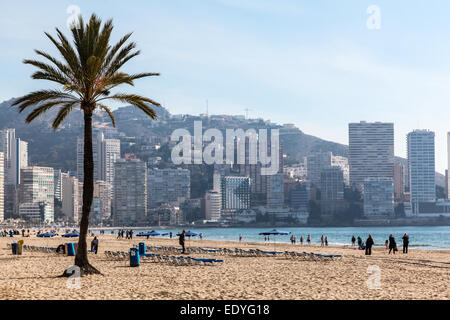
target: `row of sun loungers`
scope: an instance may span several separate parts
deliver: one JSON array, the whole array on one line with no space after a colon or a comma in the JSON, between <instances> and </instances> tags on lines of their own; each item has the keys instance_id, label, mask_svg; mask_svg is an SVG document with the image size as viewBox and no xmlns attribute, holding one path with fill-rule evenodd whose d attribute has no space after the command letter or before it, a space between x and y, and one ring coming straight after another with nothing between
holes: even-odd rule
<instances>
[{"instance_id":1,"label":"row of sun loungers","mask_svg":"<svg viewBox=\"0 0 450 320\"><path fill-rule=\"evenodd\" d=\"M115 260L125 260L129 259L129 252L119 251L106 251L104 252L106 256L106 257Z\"/></svg>"},{"instance_id":2,"label":"row of sun loungers","mask_svg":"<svg viewBox=\"0 0 450 320\"><path fill-rule=\"evenodd\" d=\"M54 253L56 252L56 248L46 247L42 247L26 245L23 245L22 248L23 251L42 252L50 253ZM10 243L9 244L8 242L7 247L10 248L12 247Z\"/></svg>"},{"instance_id":3,"label":"row of sun loungers","mask_svg":"<svg viewBox=\"0 0 450 320\"><path fill-rule=\"evenodd\" d=\"M165 262L174 265L182 266L183 265L213 265L220 262L223 262L223 260L211 259L202 259L194 258L186 256L171 256L159 254L146 254L139 257L143 260L141 261L161 262ZM116 260L125 260L129 259L129 252L117 251L105 251L105 254L108 258Z\"/></svg>"},{"instance_id":4,"label":"row of sun loungers","mask_svg":"<svg viewBox=\"0 0 450 320\"><path fill-rule=\"evenodd\" d=\"M263 257L284 256L288 258L317 260L334 259L342 258L342 255L328 255L304 252L291 252L287 251L283 252L273 251L264 251L257 249L253 249L245 250L238 248L232 249L226 248L212 249L208 249L192 247L193 248L187 248L185 252L191 253L208 254L212 254L225 256L253 257ZM159 247L152 246L148 247L148 251L168 253L177 253L181 252L181 249L174 247Z\"/></svg>"},{"instance_id":5,"label":"row of sun loungers","mask_svg":"<svg viewBox=\"0 0 450 320\"><path fill-rule=\"evenodd\" d=\"M226 248L212 249L208 249L192 247L190 248L186 248L186 253L211 254L226 256L241 256L258 257L267 256L282 255L284 252L268 251L264 251L257 249L253 249L245 250L238 248L232 249ZM169 253L180 253L182 249L174 247L160 247L151 246L147 247L148 251L156 252Z\"/></svg>"},{"instance_id":6,"label":"row of sun loungers","mask_svg":"<svg viewBox=\"0 0 450 320\"><path fill-rule=\"evenodd\" d=\"M156 254L146 254L140 258L144 261L159 262L163 262L178 266L182 266L191 265L189 266L198 265L214 265L217 263L223 262L223 260L211 259L206 259L194 258L187 256L172 256Z\"/></svg>"},{"instance_id":7,"label":"row of sun loungers","mask_svg":"<svg viewBox=\"0 0 450 320\"><path fill-rule=\"evenodd\" d=\"M295 252L285 251L284 254L285 257L292 259L313 260L322 260L341 259L343 255L326 255L313 253L305 252Z\"/></svg>"}]
</instances>

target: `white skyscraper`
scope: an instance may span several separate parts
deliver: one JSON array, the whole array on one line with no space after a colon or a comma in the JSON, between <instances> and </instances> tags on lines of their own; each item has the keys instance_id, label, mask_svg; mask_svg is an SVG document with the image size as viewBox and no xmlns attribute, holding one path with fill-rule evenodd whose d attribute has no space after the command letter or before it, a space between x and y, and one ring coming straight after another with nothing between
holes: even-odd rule
<instances>
[{"instance_id":1,"label":"white skyscraper","mask_svg":"<svg viewBox=\"0 0 450 320\"><path fill-rule=\"evenodd\" d=\"M407 135L408 170L409 171L411 202L413 213L419 213L419 203L424 202L434 202L436 199L435 164L435 136L434 132L427 130L415 130Z\"/></svg>"},{"instance_id":2,"label":"white skyscraper","mask_svg":"<svg viewBox=\"0 0 450 320\"><path fill-rule=\"evenodd\" d=\"M21 176L21 169L28 167L28 143L18 138L16 138L15 145L13 151L12 171L13 179L12 183L9 184L19 185L21 180L20 174Z\"/></svg>"},{"instance_id":3,"label":"white skyscraper","mask_svg":"<svg viewBox=\"0 0 450 320\"><path fill-rule=\"evenodd\" d=\"M11 162L13 158L13 150L15 143L15 129L3 129L5 130L0 130L0 152L3 152L4 156L5 181L5 184L8 184L9 178L8 174L9 175L11 168Z\"/></svg>"},{"instance_id":4,"label":"white skyscraper","mask_svg":"<svg viewBox=\"0 0 450 320\"><path fill-rule=\"evenodd\" d=\"M215 190L211 190L206 192L205 197L205 218L208 220L219 220L221 216L221 206L222 208L221 193Z\"/></svg>"},{"instance_id":5,"label":"white skyscraper","mask_svg":"<svg viewBox=\"0 0 450 320\"><path fill-rule=\"evenodd\" d=\"M112 185L114 182L114 164L120 157L120 139L105 139L103 133L99 133L97 137L93 141L94 174L94 180L102 180ZM83 164L84 152L84 142L83 138L77 138L77 176L80 181L84 180L84 168Z\"/></svg>"},{"instance_id":6,"label":"white skyscraper","mask_svg":"<svg viewBox=\"0 0 450 320\"><path fill-rule=\"evenodd\" d=\"M120 159L115 162L114 203L114 212L113 216L116 225L121 225L133 223L144 223L147 215L147 168L146 163L136 159L124 160L126 159Z\"/></svg>"},{"instance_id":7,"label":"white skyscraper","mask_svg":"<svg viewBox=\"0 0 450 320\"><path fill-rule=\"evenodd\" d=\"M62 210L66 218L70 221L74 222L78 222L81 215L80 210L81 207L79 202L80 198L79 191L79 182L77 178L69 176L70 175L66 173L62 173L61 178Z\"/></svg>"},{"instance_id":8,"label":"white skyscraper","mask_svg":"<svg viewBox=\"0 0 450 320\"><path fill-rule=\"evenodd\" d=\"M377 177L384 177L393 178L394 156L394 127L393 123L383 123L379 122L369 123L362 121L359 123L349 123L349 157L350 179L350 184L362 190L362 187L366 178Z\"/></svg>"},{"instance_id":9,"label":"white skyscraper","mask_svg":"<svg viewBox=\"0 0 450 320\"><path fill-rule=\"evenodd\" d=\"M20 180L21 169L28 166L28 143L15 137L15 129L4 129L0 131L0 152L3 152L4 156L4 218L16 218L18 213L18 187Z\"/></svg>"},{"instance_id":10,"label":"white skyscraper","mask_svg":"<svg viewBox=\"0 0 450 320\"><path fill-rule=\"evenodd\" d=\"M0 131L0 152L4 152L4 156L5 180L5 185L13 185L17 186L20 182L20 170L28 166L28 143L19 139L15 135L15 129L5 129Z\"/></svg>"},{"instance_id":11,"label":"white skyscraper","mask_svg":"<svg viewBox=\"0 0 450 320\"><path fill-rule=\"evenodd\" d=\"M52 222L54 219L54 169L49 167L42 167L33 166L21 169L20 194L20 204L19 213L22 218L35 218L39 211L43 212L43 216L40 217L42 221Z\"/></svg>"}]
</instances>

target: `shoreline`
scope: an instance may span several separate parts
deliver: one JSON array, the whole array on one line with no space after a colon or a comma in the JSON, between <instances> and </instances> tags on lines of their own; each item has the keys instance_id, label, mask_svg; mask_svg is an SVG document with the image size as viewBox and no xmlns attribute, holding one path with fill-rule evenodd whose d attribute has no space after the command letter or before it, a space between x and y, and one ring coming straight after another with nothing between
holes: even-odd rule
<instances>
[{"instance_id":1,"label":"shoreline","mask_svg":"<svg viewBox=\"0 0 450 320\"><path fill-rule=\"evenodd\" d=\"M334 243L330 242L328 246L321 246L320 243L302 244L297 243L292 245L290 242L284 242L276 241L275 244L272 240L268 241L253 241L255 240L246 241L218 239L210 238L201 240L197 238L188 239L187 242L192 244L223 243L231 245L236 245L241 244L245 246L253 245L254 246L287 246L293 249L294 251L301 248L336 249L352 249L364 252L364 250L359 250L357 245L353 246L349 244ZM162 237L151 237L148 239L145 237L139 237L134 234L132 239L117 239L117 234L106 234L102 235L94 233L94 236L101 237L105 237L111 240L118 240L116 241L127 240L137 242L146 242L175 241L178 247L178 237L175 236L171 238L166 236ZM23 237L20 235L16 235L13 237L0 237L0 239L8 239L9 243L16 242L20 240L28 241L33 239L50 240L60 240L65 243L72 242L77 242L79 238L65 238L60 235L50 238L43 238L37 237L34 233L28 237ZM417 245L419 246L410 245L408 250L414 250L450 253L450 248L441 248L431 247L427 245ZM373 245L372 249L383 250L387 250L384 245ZM399 252L401 251L402 247L401 243L397 245ZM93 238L89 233L87 239Z\"/></svg>"}]
</instances>

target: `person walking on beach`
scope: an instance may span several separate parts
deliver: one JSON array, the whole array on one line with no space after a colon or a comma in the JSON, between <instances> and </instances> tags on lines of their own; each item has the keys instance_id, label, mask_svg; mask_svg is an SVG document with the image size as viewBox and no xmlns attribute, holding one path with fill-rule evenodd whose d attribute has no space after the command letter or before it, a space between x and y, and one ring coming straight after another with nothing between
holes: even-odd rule
<instances>
[{"instance_id":1,"label":"person walking on beach","mask_svg":"<svg viewBox=\"0 0 450 320\"><path fill-rule=\"evenodd\" d=\"M397 250L397 246L395 240L395 239L392 234L390 234L389 239L389 253L387 254L390 254L392 250L394 255Z\"/></svg>"},{"instance_id":2,"label":"person walking on beach","mask_svg":"<svg viewBox=\"0 0 450 320\"><path fill-rule=\"evenodd\" d=\"M355 240L354 234L351 239L352 245L353 246L355 246L356 238Z\"/></svg>"},{"instance_id":3,"label":"person walking on beach","mask_svg":"<svg viewBox=\"0 0 450 320\"><path fill-rule=\"evenodd\" d=\"M322 233L321 240L321 245L323 248L324 244L324 237Z\"/></svg>"},{"instance_id":4,"label":"person walking on beach","mask_svg":"<svg viewBox=\"0 0 450 320\"><path fill-rule=\"evenodd\" d=\"M94 251L96 255L98 251L98 245L99 241L96 236L95 236L91 243L91 250L93 253Z\"/></svg>"},{"instance_id":5,"label":"person walking on beach","mask_svg":"<svg viewBox=\"0 0 450 320\"><path fill-rule=\"evenodd\" d=\"M389 240L386 240L385 242L385 246L388 251L389 248Z\"/></svg>"},{"instance_id":6,"label":"person walking on beach","mask_svg":"<svg viewBox=\"0 0 450 320\"><path fill-rule=\"evenodd\" d=\"M179 236L179 243L182 247L182 252L184 255L185 251L185 231L184 228L182 232Z\"/></svg>"},{"instance_id":7,"label":"person walking on beach","mask_svg":"<svg viewBox=\"0 0 450 320\"><path fill-rule=\"evenodd\" d=\"M303 245L303 238L304 237L300 236L300 244Z\"/></svg>"},{"instance_id":8,"label":"person walking on beach","mask_svg":"<svg viewBox=\"0 0 450 320\"><path fill-rule=\"evenodd\" d=\"M371 250L374 243L373 239L370 233L366 241L365 246L365 255L371 255L372 250Z\"/></svg>"},{"instance_id":9,"label":"person walking on beach","mask_svg":"<svg viewBox=\"0 0 450 320\"><path fill-rule=\"evenodd\" d=\"M325 246L328 246L328 238L329 237L325 236Z\"/></svg>"},{"instance_id":10,"label":"person walking on beach","mask_svg":"<svg viewBox=\"0 0 450 320\"><path fill-rule=\"evenodd\" d=\"M242 235L240 233L239 238L239 242L243 241L242 240Z\"/></svg>"},{"instance_id":11,"label":"person walking on beach","mask_svg":"<svg viewBox=\"0 0 450 320\"><path fill-rule=\"evenodd\" d=\"M409 237L407 234L408 233L405 233L402 238L403 242L403 251L404 255L406 252L406 254L408 253Z\"/></svg>"},{"instance_id":12,"label":"person walking on beach","mask_svg":"<svg viewBox=\"0 0 450 320\"><path fill-rule=\"evenodd\" d=\"M309 234L308 233L307 240L308 245L310 245L311 239Z\"/></svg>"},{"instance_id":13,"label":"person walking on beach","mask_svg":"<svg viewBox=\"0 0 450 320\"><path fill-rule=\"evenodd\" d=\"M172 232L170 232L170 239L172 239Z\"/></svg>"}]
</instances>

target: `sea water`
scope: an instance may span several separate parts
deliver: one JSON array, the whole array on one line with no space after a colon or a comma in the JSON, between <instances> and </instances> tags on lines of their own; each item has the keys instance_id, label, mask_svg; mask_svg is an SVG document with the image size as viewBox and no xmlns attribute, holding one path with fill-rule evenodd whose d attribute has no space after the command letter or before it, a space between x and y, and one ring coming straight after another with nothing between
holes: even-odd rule
<instances>
[{"instance_id":1,"label":"sea water","mask_svg":"<svg viewBox=\"0 0 450 320\"><path fill-rule=\"evenodd\" d=\"M296 237L296 243L299 244L301 235L303 237L305 245L307 236L310 235L312 244L320 244L322 235L327 236L329 245L351 245L351 238L360 236L364 243L370 233L371 234L377 247L383 247L390 234L393 234L398 246L401 247L403 233L409 234L410 248L437 250L450 249L450 226L418 226L400 227L397 226L393 227L322 227L318 228L306 227L278 228L279 231L290 232L290 235L284 235L270 236L270 242L276 241L278 243L290 243L291 234ZM264 236L258 233L269 231L274 228L196 228L194 226L191 228L187 227L183 228L202 235L202 240L239 241L239 236L242 235L242 241L247 242L265 242ZM134 237L140 232L155 230L162 233L172 232L174 238L183 229L165 228L124 228L134 230ZM107 229L104 234L110 234L111 230ZM117 235L118 229L114 229L114 234ZM93 232L98 233L98 228ZM197 236L192 239L200 238Z\"/></svg>"}]
</instances>

